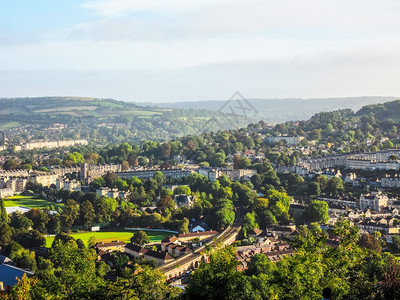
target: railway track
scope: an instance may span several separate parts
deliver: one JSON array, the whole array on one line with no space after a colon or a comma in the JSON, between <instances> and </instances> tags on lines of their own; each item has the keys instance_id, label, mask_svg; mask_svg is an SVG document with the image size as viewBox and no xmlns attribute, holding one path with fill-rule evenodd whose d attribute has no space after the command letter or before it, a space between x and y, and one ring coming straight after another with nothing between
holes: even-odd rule
<instances>
[{"instance_id":1,"label":"railway track","mask_svg":"<svg viewBox=\"0 0 400 300\"><path fill-rule=\"evenodd\" d=\"M231 237L236 234L240 231L243 220L243 209L240 207L236 207L235 219L232 225L231 225L218 235L216 239L209 242L197 249L192 253L180 258L169 264L163 266L159 268L163 273L167 273L173 270L182 265L190 264L191 262L195 262L202 254L205 250L208 245L211 245L213 248L220 244L222 244Z\"/></svg>"}]
</instances>

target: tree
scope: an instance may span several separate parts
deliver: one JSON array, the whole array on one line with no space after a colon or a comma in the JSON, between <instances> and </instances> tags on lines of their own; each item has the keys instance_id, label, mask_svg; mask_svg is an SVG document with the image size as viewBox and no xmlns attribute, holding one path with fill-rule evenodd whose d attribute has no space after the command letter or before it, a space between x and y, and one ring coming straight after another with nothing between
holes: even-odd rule
<instances>
[{"instance_id":1,"label":"tree","mask_svg":"<svg viewBox=\"0 0 400 300\"><path fill-rule=\"evenodd\" d=\"M64 160L64 165L68 166L75 165L79 165L84 163L84 156L81 154L77 152L72 152L74 153L69 153L65 155Z\"/></svg>"},{"instance_id":2,"label":"tree","mask_svg":"<svg viewBox=\"0 0 400 300\"><path fill-rule=\"evenodd\" d=\"M4 224L3 225L8 223L8 217L5 206L4 200L0 198L0 224Z\"/></svg>"},{"instance_id":3,"label":"tree","mask_svg":"<svg viewBox=\"0 0 400 300\"><path fill-rule=\"evenodd\" d=\"M10 226L7 224L1 224L0 222L0 245L8 245L12 240L12 232Z\"/></svg>"},{"instance_id":4,"label":"tree","mask_svg":"<svg viewBox=\"0 0 400 300\"><path fill-rule=\"evenodd\" d=\"M163 173L159 171L158 171L154 173L153 178L156 182L158 187L158 193L160 196L161 188L166 181L166 179Z\"/></svg>"},{"instance_id":5,"label":"tree","mask_svg":"<svg viewBox=\"0 0 400 300\"><path fill-rule=\"evenodd\" d=\"M330 194L330 195L337 196L343 192L344 188L343 181L341 178L337 177L332 177L328 180L326 188L326 192Z\"/></svg>"},{"instance_id":6,"label":"tree","mask_svg":"<svg viewBox=\"0 0 400 300\"><path fill-rule=\"evenodd\" d=\"M15 160L13 159L9 159L5 161L3 165L3 169L6 170L13 170L17 168L19 163Z\"/></svg>"},{"instance_id":7,"label":"tree","mask_svg":"<svg viewBox=\"0 0 400 300\"><path fill-rule=\"evenodd\" d=\"M31 271L36 271L36 266L35 253L28 250L22 248L23 249L10 253L10 258L15 261L16 265L21 268L28 269L33 270Z\"/></svg>"},{"instance_id":8,"label":"tree","mask_svg":"<svg viewBox=\"0 0 400 300\"><path fill-rule=\"evenodd\" d=\"M70 229L73 224L78 217L79 213L79 204L77 204L75 200L69 199L65 205L65 207L61 215L61 219L63 226L64 226L68 229Z\"/></svg>"},{"instance_id":9,"label":"tree","mask_svg":"<svg viewBox=\"0 0 400 300\"><path fill-rule=\"evenodd\" d=\"M129 170L129 165L128 161L125 161L125 160L121 163L121 167L122 171L125 171Z\"/></svg>"},{"instance_id":10,"label":"tree","mask_svg":"<svg viewBox=\"0 0 400 300\"><path fill-rule=\"evenodd\" d=\"M171 153L171 145L168 143L163 143L161 146L161 157L165 159L168 159L170 157Z\"/></svg>"},{"instance_id":11,"label":"tree","mask_svg":"<svg viewBox=\"0 0 400 300\"><path fill-rule=\"evenodd\" d=\"M161 299L159 300L173 299L177 299L180 292L179 289L171 286L167 283L164 276L160 270L154 269L148 266L144 265L139 267L136 271L123 277L119 277L114 281L109 281L106 290L106 292L101 299L110 300L117 299L148 300Z\"/></svg>"},{"instance_id":12,"label":"tree","mask_svg":"<svg viewBox=\"0 0 400 300\"><path fill-rule=\"evenodd\" d=\"M269 260L266 255L262 254L257 254L253 256L252 256L249 263L248 268L245 273L249 276L255 275L256 276L260 276L258 275L264 274L273 273L272 272L274 268L274 263Z\"/></svg>"},{"instance_id":13,"label":"tree","mask_svg":"<svg viewBox=\"0 0 400 300\"><path fill-rule=\"evenodd\" d=\"M53 234L58 234L60 233L60 229L61 225L60 222L60 218L59 214L54 214L49 217L49 221L47 224L47 229L48 233Z\"/></svg>"},{"instance_id":14,"label":"tree","mask_svg":"<svg viewBox=\"0 0 400 300\"><path fill-rule=\"evenodd\" d=\"M191 191L190 187L182 185L181 185L177 187L176 187L173 192L175 196L176 195L191 195Z\"/></svg>"},{"instance_id":15,"label":"tree","mask_svg":"<svg viewBox=\"0 0 400 300\"><path fill-rule=\"evenodd\" d=\"M113 188L114 186L114 182L118 179L120 179L118 175L117 175L113 172L107 172L107 174L103 176L105 181L106 186L110 188Z\"/></svg>"},{"instance_id":16,"label":"tree","mask_svg":"<svg viewBox=\"0 0 400 300\"><path fill-rule=\"evenodd\" d=\"M96 222L101 223L107 223L111 222L114 216L114 214L118 205L118 204L117 200L112 198L106 197L100 197L102 198L97 198L94 202L94 207L96 218Z\"/></svg>"},{"instance_id":17,"label":"tree","mask_svg":"<svg viewBox=\"0 0 400 300\"><path fill-rule=\"evenodd\" d=\"M28 278L25 272L21 278L17 278L18 283L12 288L11 293L11 299L18 299L29 300L33 299L31 294L33 288L36 284L38 280L35 278ZM4 299L8 299L7 297Z\"/></svg>"},{"instance_id":18,"label":"tree","mask_svg":"<svg viewBox=\"0 0 400 300\"><path fill-rule=\"evenodd\" d=\"M188 233L189 231L189 219L185 217L180 223L180 225L178 229L179 232L182 233Z\"/></svg>"},{"instance_id":19,"label":"tree","mask_svg":"<svg viewBox=\"0 0 400 300\"><path fill-rule=\"evenodd\" d=\"M307 222L311 222L326 223L329 219L328 209L328 205L325 201L312 200L311 202L306 208L304 212L304 220Z\"/></svg>"},{"instance_id":20,"label":"tree","mask_svg":"<svg viewBox=\"0 0 400 300\"><path fill-rule=\"evenodd\" d=\"M80 213L81 223L87 227L89 227L93 225L95 217L95 214L93 206L91 202L87 200L80 206Z\"/></svg>"},{"instance_id":21,"label":"tree","mask_svg":"<svg viewBox=\"0 0 400 300\"><path fill-rule=\"evenodd\" d=\"M372 234L363 234L358 242L358 243L360 246L360 247L368 249L378 253L380 253L382 249L382 247L378 239Z\"/></svg>"},{"instance_id":22,"label":"tree","mask_svg":"<svg viewBox=\"0 0 400 300\"><path fill-rule=\"evenodd\" d=\"M308 135L308 140L320 140L321 138L321 130L319 129L313 129Z\"/></svg>"},{"instance_id":23,"label":"tree","mask_svg":"<svg viewBox=\"0 0 400 300\"><path fill-rule=\"evenodd\" d=\"M96 255L94 250L85 247L80 249L75 240L67 235L58 235L55 239L49 251L49 263L43 265L44 268L39 271L37 275L40 279L34 291L34 299L94 299L105 298L101 295L104 294L103 288L105 283L102 278L97 276L96 269Z\"/></svg>"},{"instance_id":24,"label":"tree","mask_svg":"<svg viewBox=\"0 0 400 300\"><path fill-rule=\"evenodd\" d=\"M233 209L233 204L231 200L222 198L217 201L211 213L207 216L207 221L211 228L217 229L218 230L222 230L228 226L232 224L235 218L235 213Z\"/></svg>"},{"instance_id":25,"label":"tree","mask_svg":"<svg viewBox=\"0 0 400 300\"><path fill-rule=\"evenodd\" d=\"M44 247L46 244L46 240L42 234L37 230L30 230L25 236L23 244L22 242L21 244L27 248L35 248Z\"/></svg>"},{"instance_id":26,"label":"tree","mask_svg":"<svg viewBox=\"0 0 400 300\"><path fill-rule=\"evenodd\" d=\"M175 207L175 203L171 196L167 195L163 196L162 196L157 204L157 206L163 208L174 209Z\"/></svg>"},{"instance_id":27,"label":"tree","mask_svg":"<svg viewBox=\"0 0 400 300\"><path fill-rule=\"evenodd\" d=\"M25 229L29 229L33 226L33 222L30 219L23 215L19 213L14 213L11 218L11 220L10 224L13 228L17 229L21 229L21 228Z\"/></svg>"},{"instance_id":28,"label":"tree","mask_svg":"<svg viewBox=\"0 0 400 300\"><path fill-rule=\"evenodd\" d=\"M231 245L225 248L219 249L213 252L210 256L210 264L201 264L199 269L192 276L190 285L187 287L186 292L187 299L247 299L243 297L245 286L244 288L245 279L240 271L237 270L238 262L234 254L234 249Z\"/></svg>"},{"instance_id":29,"label":"tree","mask_svg":"<svg viewBox=\"0 0 400 300\"><path fill-rule=\"evenodd\" d=\"M93 152L89 152L84 155L84 158L87 163L91 165L95 165L97 164L99 159L99 155L97 153Z\"/></svg>"},{"instance_id":30,"label":"tree","mask_svg":"<svg viewBox=\"0 0 400 300\"><path fill-rule=\"evenodd\" d=\"M242 229L244 236L247 236L247 232L248 232L254 229L254 228L258 228L258 224L256 222L254 213L247 212L245 215L242 227Z\"/></svg>"},{"instance_id":31,"label":"tree","mask_svg":"<svg viewBox=\"0 0 400 300\"><path fill-rule=\"evenodd\" d=\"M144 231L137 231L131 238L131 243L141 246L142 246L149 243L150 241L147 235Z\"/></svg>"},{"instance_id":32,"label":"tree","mask_svg":"<svg viewBox=\"0 0 400 300\"><path fill-rule=\"evenodd\" d=\"M320 196L321 192L320 184L317 182L311 182L308 187L308 195L313 196L318 196L316 197Z\"/></svg>"},{"instance_id":33,"label":"tree","mask_svg":"<svg viewBox=\"0 0 400 300\"><path fill-rule=\"evenodd\" d=\"M23 215L33 221L33 228L38 230L43 233L46 233L46 226L49 220L49 216L47 213L40 209L33 208Z\"/></svg>"}]
</instances>

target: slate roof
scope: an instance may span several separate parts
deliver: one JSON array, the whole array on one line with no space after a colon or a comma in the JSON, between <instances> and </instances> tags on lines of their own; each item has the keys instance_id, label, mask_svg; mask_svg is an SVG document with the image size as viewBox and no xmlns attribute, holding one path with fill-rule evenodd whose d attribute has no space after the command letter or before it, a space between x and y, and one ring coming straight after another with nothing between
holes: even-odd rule
<instances>
[{"instance_id":1,"label":"slate roof","mask_svg":"<svg viewBox=\"0 0 400 300\"><path fill-rule=\"evenodd\" d=\"M148 256L164 260L167 260L174 259L174 258L170 256L167 252L159 252L151 250L148 250L145 255Z\"/></svg>"},{"instance_id":2,"label":"slate roof","mask_svg":"<svg viewBox=\"0 0 400 300\"><path fill-rule=\"evenodd\" d=\"M139 246L135 244L130 243L130 244L125 245L125 248L127 248L135 252L140 253L146 253L148 250L146 248Z\"/></svg>"},{"instance_id":3,"label":"slate roof","mask_svg":"<svg viewBox=\"0 0 400 300\"><path fill-rule=\"evenodd\" d=\"M10 265L4 264L0 264L0 279L4 284L4 286L13 286L18 283L17 279L15 278L22 278L23 274L26 273L28 277L34 274L33 272L24 270Z\"/></svg>"}]
</instances>

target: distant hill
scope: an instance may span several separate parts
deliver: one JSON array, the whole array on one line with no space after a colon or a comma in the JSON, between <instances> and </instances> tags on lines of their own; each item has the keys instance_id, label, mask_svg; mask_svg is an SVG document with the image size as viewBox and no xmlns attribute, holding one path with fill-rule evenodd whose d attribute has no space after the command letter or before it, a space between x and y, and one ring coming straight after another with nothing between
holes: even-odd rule
<instances>
[{"instance_id":1,"label":"distant hill","mask_svg":"<svg viewBox=\"0 0 400 300\"><path fill-rule=\"evenodd\" d=\"M0 130L5 130L9 141L16 144L23 140L45 139L49 140L71 138L86 138L90 141L101 144L131 141L139 142L145 140L166 140L189 134L197 134L207 131L214 131L246 126L257 119L235 118L230 118L216 111L201 109L197 110L189 109L142 106L132 103L108 99L69 97L38 97L36 98L0 98Z\"/></svg>"},{"instance_id":2,"label":"distant hill","mask_svg":"<svg viewBox=\"0 0 400 300\"><path fill-rule=\"evenodd\" d=\"M149 111L136 105L136 104L119 101L111 99L100 99L84 97L38 97L36 98L0 98L0 107L1 105L0 115L9 115L13 114L17 115L34 114L61 114L75 116L95 116L102 117L106 112L108 116L112 115L132 113L137 113L141 114L142 111ZM157 113L163 110L156 109Z\"/></svg>"},{"instance_id":3,"label":"distant hill","mask_svg":"<svg viewBox=\"0 0 400 300\"><path fill-rule=\"evenodd\" d=\"M357 116L367 116L372 113L373 113L376 118L380 120L386 120L391 119L396 122L400 122L400 100L395 100L397 101L392 101L384 103L377 104L371 105L367 105L363 107L359 110L356 113Z\"/></svg>"},{"instance_id":4,"label":"distant hill","mask_svg":"<svg viewBox=\"0 0 400 300\"><path fill-rule=\"evenodd\" d=\"M347 98L315 98L305 99L297 98L275 99L249 99L247 100L255 109L259 118L267 122L275 123L298 120L306 120L310 118L315 114L322 111L332 111L334 110L348 108L356 111L365 105L381 103L398 99L400 97L351 97ZM227 101L210 100L208 101L185 102L167 103L151 103L152 106L163 107L193 109L198 109L219 110ZM144 103L136 103L140 104Z\"/></svg>"}]
</instances>

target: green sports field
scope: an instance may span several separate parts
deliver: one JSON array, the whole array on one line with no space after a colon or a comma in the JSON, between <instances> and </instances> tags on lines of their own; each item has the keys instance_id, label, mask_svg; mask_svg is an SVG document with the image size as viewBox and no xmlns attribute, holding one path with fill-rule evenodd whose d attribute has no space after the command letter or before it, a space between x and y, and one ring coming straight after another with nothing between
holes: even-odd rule
<instances>
[{"instance_id":1,"label":"green sports field","mask_svg":"<svg viewBox=\"0 0 400 300\"><path fill-rule=\"evenodd\" d=\"M60 203L51 202L43 199L38 198L35 196L29 196L15 195L17 196L8 197L4 199L5 201L5 206L7 207L20 206L31 208L44 208L54 206L55 208L60 207L64 207L64 204Z\"/></svg>"},{"instance_id":2,"label":"green sports field","mask_svg":"<svg viewBox=\"0 0 400 300\"><path fill-rule=\"evenodd\" d=\"M130 239L136 231L111 231L109 232L94 232L74 233L69 235L76 239L80 239L86 244L91 237L94 236L96 242L110 242L116 240L127 242L130 242ZM146 231L145 231L149 238L151 242L160 242L163 238L173 234L163 231ZM46 237L46 247L51 247L51 245L54 240L54 236L50 237Z\"/></svg>"}]
</instances>

